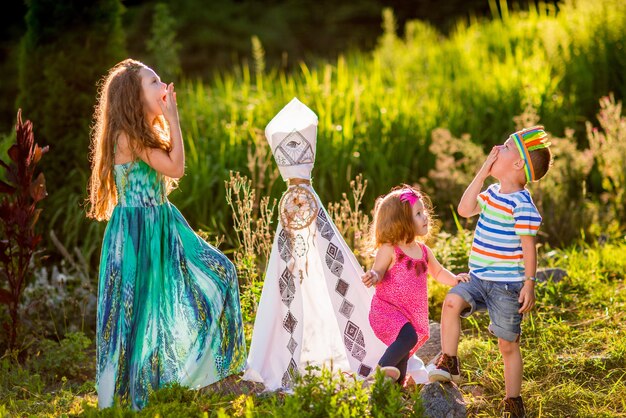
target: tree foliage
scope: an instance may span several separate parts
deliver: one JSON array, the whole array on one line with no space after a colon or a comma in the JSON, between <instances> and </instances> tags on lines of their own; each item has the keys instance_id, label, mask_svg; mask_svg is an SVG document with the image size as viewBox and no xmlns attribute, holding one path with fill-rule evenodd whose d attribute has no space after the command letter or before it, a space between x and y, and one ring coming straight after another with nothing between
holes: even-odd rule
<instances>
[{"instance_id":1,"label":"tree foliage","mask_svg":"<svg viewBox=\"0 0 626 418\"><path fill-rule=\"evenodd\" d=\"M61 187L70 170L74 169L87 170L89 165L87 156L88 150L90 121L96 94L96 82L107 70L125 55L124 38L121 22L122 6L120 0L99 0L88 2L77 0L58 1L54 0L27 0L26 26L27 31L22 40L19 67L19 89L18 104L38 128L38 137L55 151L45 164L51 192Z\"/></svg>"}]
</instances>

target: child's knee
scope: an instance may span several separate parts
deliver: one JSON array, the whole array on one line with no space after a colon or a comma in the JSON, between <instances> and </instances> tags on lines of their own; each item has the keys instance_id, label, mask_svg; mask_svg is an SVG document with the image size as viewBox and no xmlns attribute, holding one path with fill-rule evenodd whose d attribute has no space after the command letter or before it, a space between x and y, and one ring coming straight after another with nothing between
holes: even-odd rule
<instances>
[{"instance_id":1,"label":"child's knee","mask_svg":"<svg viewBox=\"0 0 626 418\"><path fill-rule=\"evenodd\" d=\"M519 341L508 341L501 338L498 339L498 344L500 352L503 356L514 354L514 353L519 352L520 348L519 347Z\"/></svg>"},{"instance_id":2,"label":"child's knee","mask_svg":"<svg viewBox=\"0 0 626 418\"><path fill-rule=\"evenodd\" d=\"M461 297L457 295L453 294L448 294L444 300L443 306L443 310L446 312L453 313L459 315L465 309L469 307L469 304Z\"/></svg>"}]
</instances>

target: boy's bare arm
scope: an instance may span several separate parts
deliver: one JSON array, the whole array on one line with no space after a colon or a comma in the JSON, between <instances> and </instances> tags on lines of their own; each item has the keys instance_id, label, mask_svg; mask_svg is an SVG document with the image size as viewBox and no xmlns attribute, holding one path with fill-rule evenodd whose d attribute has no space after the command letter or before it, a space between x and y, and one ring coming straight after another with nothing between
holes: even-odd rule
<instances>
[{"instance_id":1,"label":"boy's bare arm","mask_svg":"<svg viewBox=\"0 0 626 418\"><path fill-rule=\"evenodd\" d=\"M530 235L520 235L523 254L523 258L525 270L525 277L535 277L537 266L537 258L535 241L535 237ZM518 301L522 304L519 310L519 313L527 313L535 306L535 295L534 288L536 283L532 280L525 280L524 286L520 292L520 296Z\"/></svg>"},{"instance_id":2,"label":"boy's bare arm","mask_svg":"<svg viewBox=\"0 0 626 418\"><path fill-rule=\"evenodd\" d=\"M485 180L490 176L491 168L497 158L498 152L498 147L493 147L488 157L470 184L465 191L460 201L457 209L460 216L468 218L480 213L480 208L477 201L478 195L481 191Z\"/></svg>"}]
</instances>

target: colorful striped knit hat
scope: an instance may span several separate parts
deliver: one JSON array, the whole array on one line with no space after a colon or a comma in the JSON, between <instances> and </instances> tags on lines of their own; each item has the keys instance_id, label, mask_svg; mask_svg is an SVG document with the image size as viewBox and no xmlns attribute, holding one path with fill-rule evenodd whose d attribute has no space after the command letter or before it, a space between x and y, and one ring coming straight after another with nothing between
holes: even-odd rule
<instances>
[{"instance_id":1,"label":"colorful striped knit hat","mask_svg":"<svg viewBox=\"0 0 626 418\"><path fill-rule=\"evenodd\" d=\"M547 134L545 131L543 126L533 126L535 127L526 128L516 132L510 136L514 142L521 156L525 163L525 173L527 181L530 182L535 181L535 175L534 170L530 156L530 152L532 151L549 147L551 143L547 141Z\"/></svg>"}]
</instances>

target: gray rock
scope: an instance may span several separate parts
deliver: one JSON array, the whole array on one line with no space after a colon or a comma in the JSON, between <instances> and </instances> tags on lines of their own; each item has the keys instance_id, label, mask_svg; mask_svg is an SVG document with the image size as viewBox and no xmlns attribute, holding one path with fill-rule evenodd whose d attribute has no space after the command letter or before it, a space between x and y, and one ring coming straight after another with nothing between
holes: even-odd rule
<instances>
[{"instance_id":1,"label":"gray rock","mask_svg":"<svg viewBox=\"0 0 626 418\"><path fill-rule=\"evenodd\" d=\"M538 269L536 273L536 277L538 282L542 282L551 281L557 283L563 280L567 276L567 272L565 270L558 268L541 268L543 269Z\"/></svg>"},{"instance_id":2,"label":"gray rock","mask_svg":"<svg viewBox=\"0 0 626 418\"><path fill-rule=\"evenodd\" d=\"M466 406L459 388L453 383L444 383L436 382L424 385L420 392L423 405L427 417L432 418L465 418L467 414Z\"/></svg>"}]
</instances>

